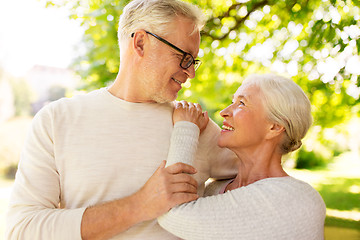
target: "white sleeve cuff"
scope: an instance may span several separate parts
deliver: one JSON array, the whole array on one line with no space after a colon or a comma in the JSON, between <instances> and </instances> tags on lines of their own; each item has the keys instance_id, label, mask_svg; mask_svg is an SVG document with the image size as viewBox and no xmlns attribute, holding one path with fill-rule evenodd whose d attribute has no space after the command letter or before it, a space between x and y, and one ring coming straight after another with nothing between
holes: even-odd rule
<instances>
[{"instance_id":1,"label":"white sleeve cuff","mask_svg":"<svg viewBox=\"0 0 360 240\"><path fill-rule=\"evenodd\" d=\"M197 125L193 123L186 121L180 121L175 123L170 142L170 145L167 160L167 166L171 165L178 162L182 162L191 165L193 165L194 158L197 148L200 131Z\"/></svg>"}]
</instances>

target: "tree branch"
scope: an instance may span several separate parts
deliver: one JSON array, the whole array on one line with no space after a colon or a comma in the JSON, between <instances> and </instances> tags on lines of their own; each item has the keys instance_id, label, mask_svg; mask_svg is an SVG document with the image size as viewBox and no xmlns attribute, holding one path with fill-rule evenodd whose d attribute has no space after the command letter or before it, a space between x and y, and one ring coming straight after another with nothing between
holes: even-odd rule
<instances>
[{"instance_id":1,"label":"tree branch","mask_svg":"<svg viewBox=\"0 0 360 240\"><path fill-rule=\"evenodd\" d=\"M260 8L268 4L269 2L268 0L264 0L264 1L254 4L251 10L247 12L247 13L243 18L239 18L235 16L236 22L235 26L229 29L229 31L225 34L221 36L214 36L210 34L211 29L208 31L203 31L202 34L204 36L209 36L214 40L222 40L226 38L232 30L238 29L249 17L251 13ZM228 10L221 16L214 17L209 19L208 22L209 23L213 21L215 19L222 19L230 16L230 14L231 10L236 9L238 9L238 7L244 5L241 3L231 5Z\"/></svg>"}]
</instances>

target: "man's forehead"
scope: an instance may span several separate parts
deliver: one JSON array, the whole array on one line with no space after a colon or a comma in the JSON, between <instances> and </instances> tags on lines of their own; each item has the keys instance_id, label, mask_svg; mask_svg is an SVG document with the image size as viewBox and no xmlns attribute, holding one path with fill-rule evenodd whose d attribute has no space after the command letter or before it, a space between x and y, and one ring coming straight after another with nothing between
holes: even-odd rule
<instances>
[{"instance_id":1,"label":"man's forehead","mask_svg":"<svg viewBox=\"0 0 360 240\"><path fill-rule=\"evenodd\" d=\"M191 55L195 57L198 55L200 44L200 35L198 32L197 35L195 38L199 39L195 41L192 41L196 43L194 44L190 44L190 46L186 46L186 47L185 51L191 53L189 54L193 54ZM196 35L196 34L197 33L193 34Z\"/></svg>"},{"instance_id":2,"label":"man's forehead","mask_svg":"<svg viewBox=\"0 0 360 240\"><path fill-rule=\"evenodd\" d=\"M175 37L176 45L182 49L183 50L195 56L198 54L201 36L200 38L200 32L193 21L189 19L179 17L177 21L175 21L175 24L172 32Z\"/></svg>"}]
</instances>

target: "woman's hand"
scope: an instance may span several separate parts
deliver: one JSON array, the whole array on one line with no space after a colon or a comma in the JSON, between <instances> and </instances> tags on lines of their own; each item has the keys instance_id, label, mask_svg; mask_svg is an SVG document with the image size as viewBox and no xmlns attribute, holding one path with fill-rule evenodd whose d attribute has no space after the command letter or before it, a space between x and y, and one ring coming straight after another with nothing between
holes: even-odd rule
<instances>
[{"instance_id":1,"label":"woman's hand","mask_svg":"<svg viewBox=\"0 0 360 240\"><path fill-rule=\"evenodd\" d=\"M173 122L174 124L179 121L187 121L191 122L195 124L199 127L201 133L207 126L209 120L208 113L206 112L202 112L202 108L201 108L200 104L188 102L184 101L176 102L175 101L173 117Z\"/></svg>"}]
</instances>

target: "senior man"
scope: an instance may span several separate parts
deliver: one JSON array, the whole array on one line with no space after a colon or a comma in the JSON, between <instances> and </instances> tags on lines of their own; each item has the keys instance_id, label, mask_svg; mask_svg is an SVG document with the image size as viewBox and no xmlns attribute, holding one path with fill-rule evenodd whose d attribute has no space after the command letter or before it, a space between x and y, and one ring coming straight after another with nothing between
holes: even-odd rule
<instances>
[{"instance_id":1,"label":"senior man","mask_svg":"<svg viewBox=\"0 0 360 240\"><path fill-rule=\"evenodd\" d=\"M200 38L200 31L204 23L204 17L197 7L179 0L134 0L126 6L120 18L118 35L120 50L120 66L118 76L110 87L96 90L85 95L59 100L44 107L35 117L21 157L8 212L7 239L176 239L176 237L162 229L155 219L176 205L197 199L197 191L201 194L204 183L209 177L222 178L236 175L235 156L230 151L217 147L216 143L221 129L211 120L202 132L196 154L196 170L191 166L180 163L166 167L163 162L167 157L173 125L172 120L173 102L182 86L189 78L194 78L196 68L201 64L196 58L199 50ZM196 182L190 175L197 172Z\"/></svg>"}]
</instances>

